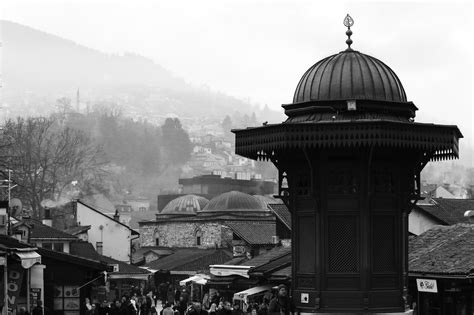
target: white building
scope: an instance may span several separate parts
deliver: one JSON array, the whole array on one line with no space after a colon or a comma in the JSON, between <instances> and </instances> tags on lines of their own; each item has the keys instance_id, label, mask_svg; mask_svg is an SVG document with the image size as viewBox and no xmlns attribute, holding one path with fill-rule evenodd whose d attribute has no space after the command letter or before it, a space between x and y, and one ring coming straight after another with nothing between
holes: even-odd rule
<instances>
[{"instance_id":1,"label":"white building","mask_svg":"<svg viewBox=\"0 0 474 315\"><path fill-rule=\"evenodd\" d=\"M130 228L126 225L120 222L118 217L114 219L115 218L110 217L79 200L77 203L77 214L76 218L78 225L90 225L91 227L88 232L88 236L89 242L93 244L97 251L100 253L102 247L102 254L120 261L131 263L131 248L132 240L139 237L139 233Z\"/></svg>"}]
</instances>

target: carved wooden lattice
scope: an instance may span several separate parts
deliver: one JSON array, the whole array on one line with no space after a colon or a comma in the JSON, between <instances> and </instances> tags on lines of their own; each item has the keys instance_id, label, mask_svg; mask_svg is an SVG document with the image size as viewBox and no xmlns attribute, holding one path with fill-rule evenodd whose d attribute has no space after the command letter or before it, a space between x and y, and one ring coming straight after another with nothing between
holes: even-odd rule
<instances>
[{"instance_id":1,"label":"carved wooden lattice","mask_svg":"<svg viewBox=\"0 0 474 315\"><path fill-rule=\"evenodd\" d=\"M328 233L328 271L337 273L350 272L359 272L359 263L357 227L357 221L355 217L339 216L334 216L329 218Z\"/></svg>"}]
</instances>

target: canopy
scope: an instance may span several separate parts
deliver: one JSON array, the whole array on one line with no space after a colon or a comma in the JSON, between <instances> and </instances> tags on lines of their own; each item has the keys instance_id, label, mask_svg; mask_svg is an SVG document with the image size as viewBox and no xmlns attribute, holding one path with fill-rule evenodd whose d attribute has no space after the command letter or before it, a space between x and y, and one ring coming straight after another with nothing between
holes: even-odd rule
<instances>
[{"instance_id":1,"label":"canopy","mask_svg":"<svg viewBox=\"0 0 474 315\"><path fill-rule=\"evenodd\" d=\"M181 280L179 284L182 286L187 284L189 282L193 282L198 284L205 285L210 277L206 275L198 274L196 275L195 275L183 280Z\"/></svg>"},{"instance_id":2,"label":"canopy","mask_svg":"<svg viewBox=\"0 0 474 315\"><path fill-rule=\"evenodd\" d=\"M271 286L269 285L264 285L266 286L261 286L253 287L249 289L239 292L235 293L233 299L236 300L245 300L250 296L267 291L271 289Z\"/></svg>"},{"instance_id":3,"label":"canopy","mask_svg":"<svg viewBox=\"0 0 474 315\"><path fill-rule=\"evenodd\" d=\"M117 279L127 279L142 280L147 281L150 275L151 274L118 274L110 273L109 275L110 279L116 280Z\"/></svg>"},{"instance_id":4,"label":"canopy","mask_svg":"<svg viewBox=\"0 0 474 315\"><path fill-rule=\"evenodd\" d=\"M41 257L37 252L33 251L29 251L25 252L15 252L15 253L21 260L21 264L23 268L28 269L37 263L41 263Z\"/></svg>"}]
</instances>

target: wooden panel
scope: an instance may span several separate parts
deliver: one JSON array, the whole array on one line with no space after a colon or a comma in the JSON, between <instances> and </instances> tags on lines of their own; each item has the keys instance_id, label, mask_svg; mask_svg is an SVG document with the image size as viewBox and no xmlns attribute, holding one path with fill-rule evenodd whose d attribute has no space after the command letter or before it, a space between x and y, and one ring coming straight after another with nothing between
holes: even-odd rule
<instances>
[{"instance_id":1,"label":"wooden panel","mask_svg":"<svg viewBox=\"0 0 474 315\"><path fill-rule=\"evenodd\" d=\"M401 293L399 290L385 290L383 291L369 291L369 307L373 309L385 309L388 311L403 311L403 301Z\"/></svg>"},{"instance_id":2,"label":"wooden panel","mask_svg":"<svg viewBox=\"0 0 474 315\"><path fill-rule=\"evenodd\" d=\"M371 277L371 288L374 289L393 289L398 288L400 287L399 282L399 277L397 274L387 275L374 275L374 273Z\"/></svg>"},{"instance_id":3,"label":"wooden panel","mask_svg":"<svg viewBox=\"0 0 474 315\"><path fill-rule=\"evenodd\" d=\"M393 212L399 211L397 208L398 202L395 198L391 197L384 197L386 198L380 197L374 197L372 201L372 210L375 211L395 211Z\"/></svg>"},{"instance_id":4,"label":"wooden panel","mask_svg":"<svg viewBox=\"0 0 474 315\"><path fill-rule=\"evenodd\" d=\"M326 286L327 290L359 290L360 288L360 277L358 276L351 276L353 277L347 276L343 276L333 277L329 276L327 277L326 278Z\"/></svg>"},{"instance_id":5,"label":"wooden panel","mask_svg":"<svg viewBox=\"0 0 474 315\"><path fill-rule=\"evenodd\" d=\"M308 276L297 275L296 282L296 287L300 289L306 288L309 289L314 289L316 286L316 280L313 274Z\"/></svg>"},{"instance_id":6,"label":"wooden panel","mask_svg":"<svg viewBox=\"0 0 474 315\"><path fill-rule=\"evenodd\" d=\"M359 203L358 199L350 198L339 198L335 199L328 199L327 202L327 210L330 211L358 211L359 209Z\"/></svg>"},{"instance_id":7,"label":"wooden panel","mask_svg":"<svg viewBox=\"0 0 474 315\"><path fill-rule=\"evenodd\" d=\"M321 294L321 302L323 310L332 310L336 311L351 310L357 309L362 310L363 306L363 296L362 292L352 291L342 291L336 292L323 291Z\"/></svg>"},{"instance_id":8,"label":"wooden panel","mask_svg":"<svg viewBox=\"0 0 474 315\"><path fill-rule=\"evenodd\" d=\"M314 273L315 271L315 220L314 216L304 215L297 216L296 233L297 237L295 241L297 242L297 273Z\"/></svg>"}]
</instances>

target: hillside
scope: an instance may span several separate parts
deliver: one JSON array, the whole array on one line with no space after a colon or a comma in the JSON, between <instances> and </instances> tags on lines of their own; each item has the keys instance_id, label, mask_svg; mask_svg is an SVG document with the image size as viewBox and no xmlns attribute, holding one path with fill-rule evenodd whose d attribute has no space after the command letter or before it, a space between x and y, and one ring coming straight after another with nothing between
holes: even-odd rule
<instances>
[{"instance_id":1,"label":"hillside","mask_svg":"<svg viewBox=\"0 0 474 315\"><path fill-rule=\"evenodd\" d=\"M222 117L238 108L240 113L251 113L256 110L249 104L233 97L204 88L197 88L190 85L150 59L135 54L115 55L107 54L86 47L69 40L9 21L1 21L2 63L2 99L3 107L9 109L9 115L24 114L34 115L47 113L54 109L57 99L61 97L70 97L73 107L76 103L76 92L79 88L81 101L92 106L98 103L105 103L119 106L125 114L148 118L161 117L171 113L183 117L210 115L216 117Z\"/></svg>"}]
</instances>

